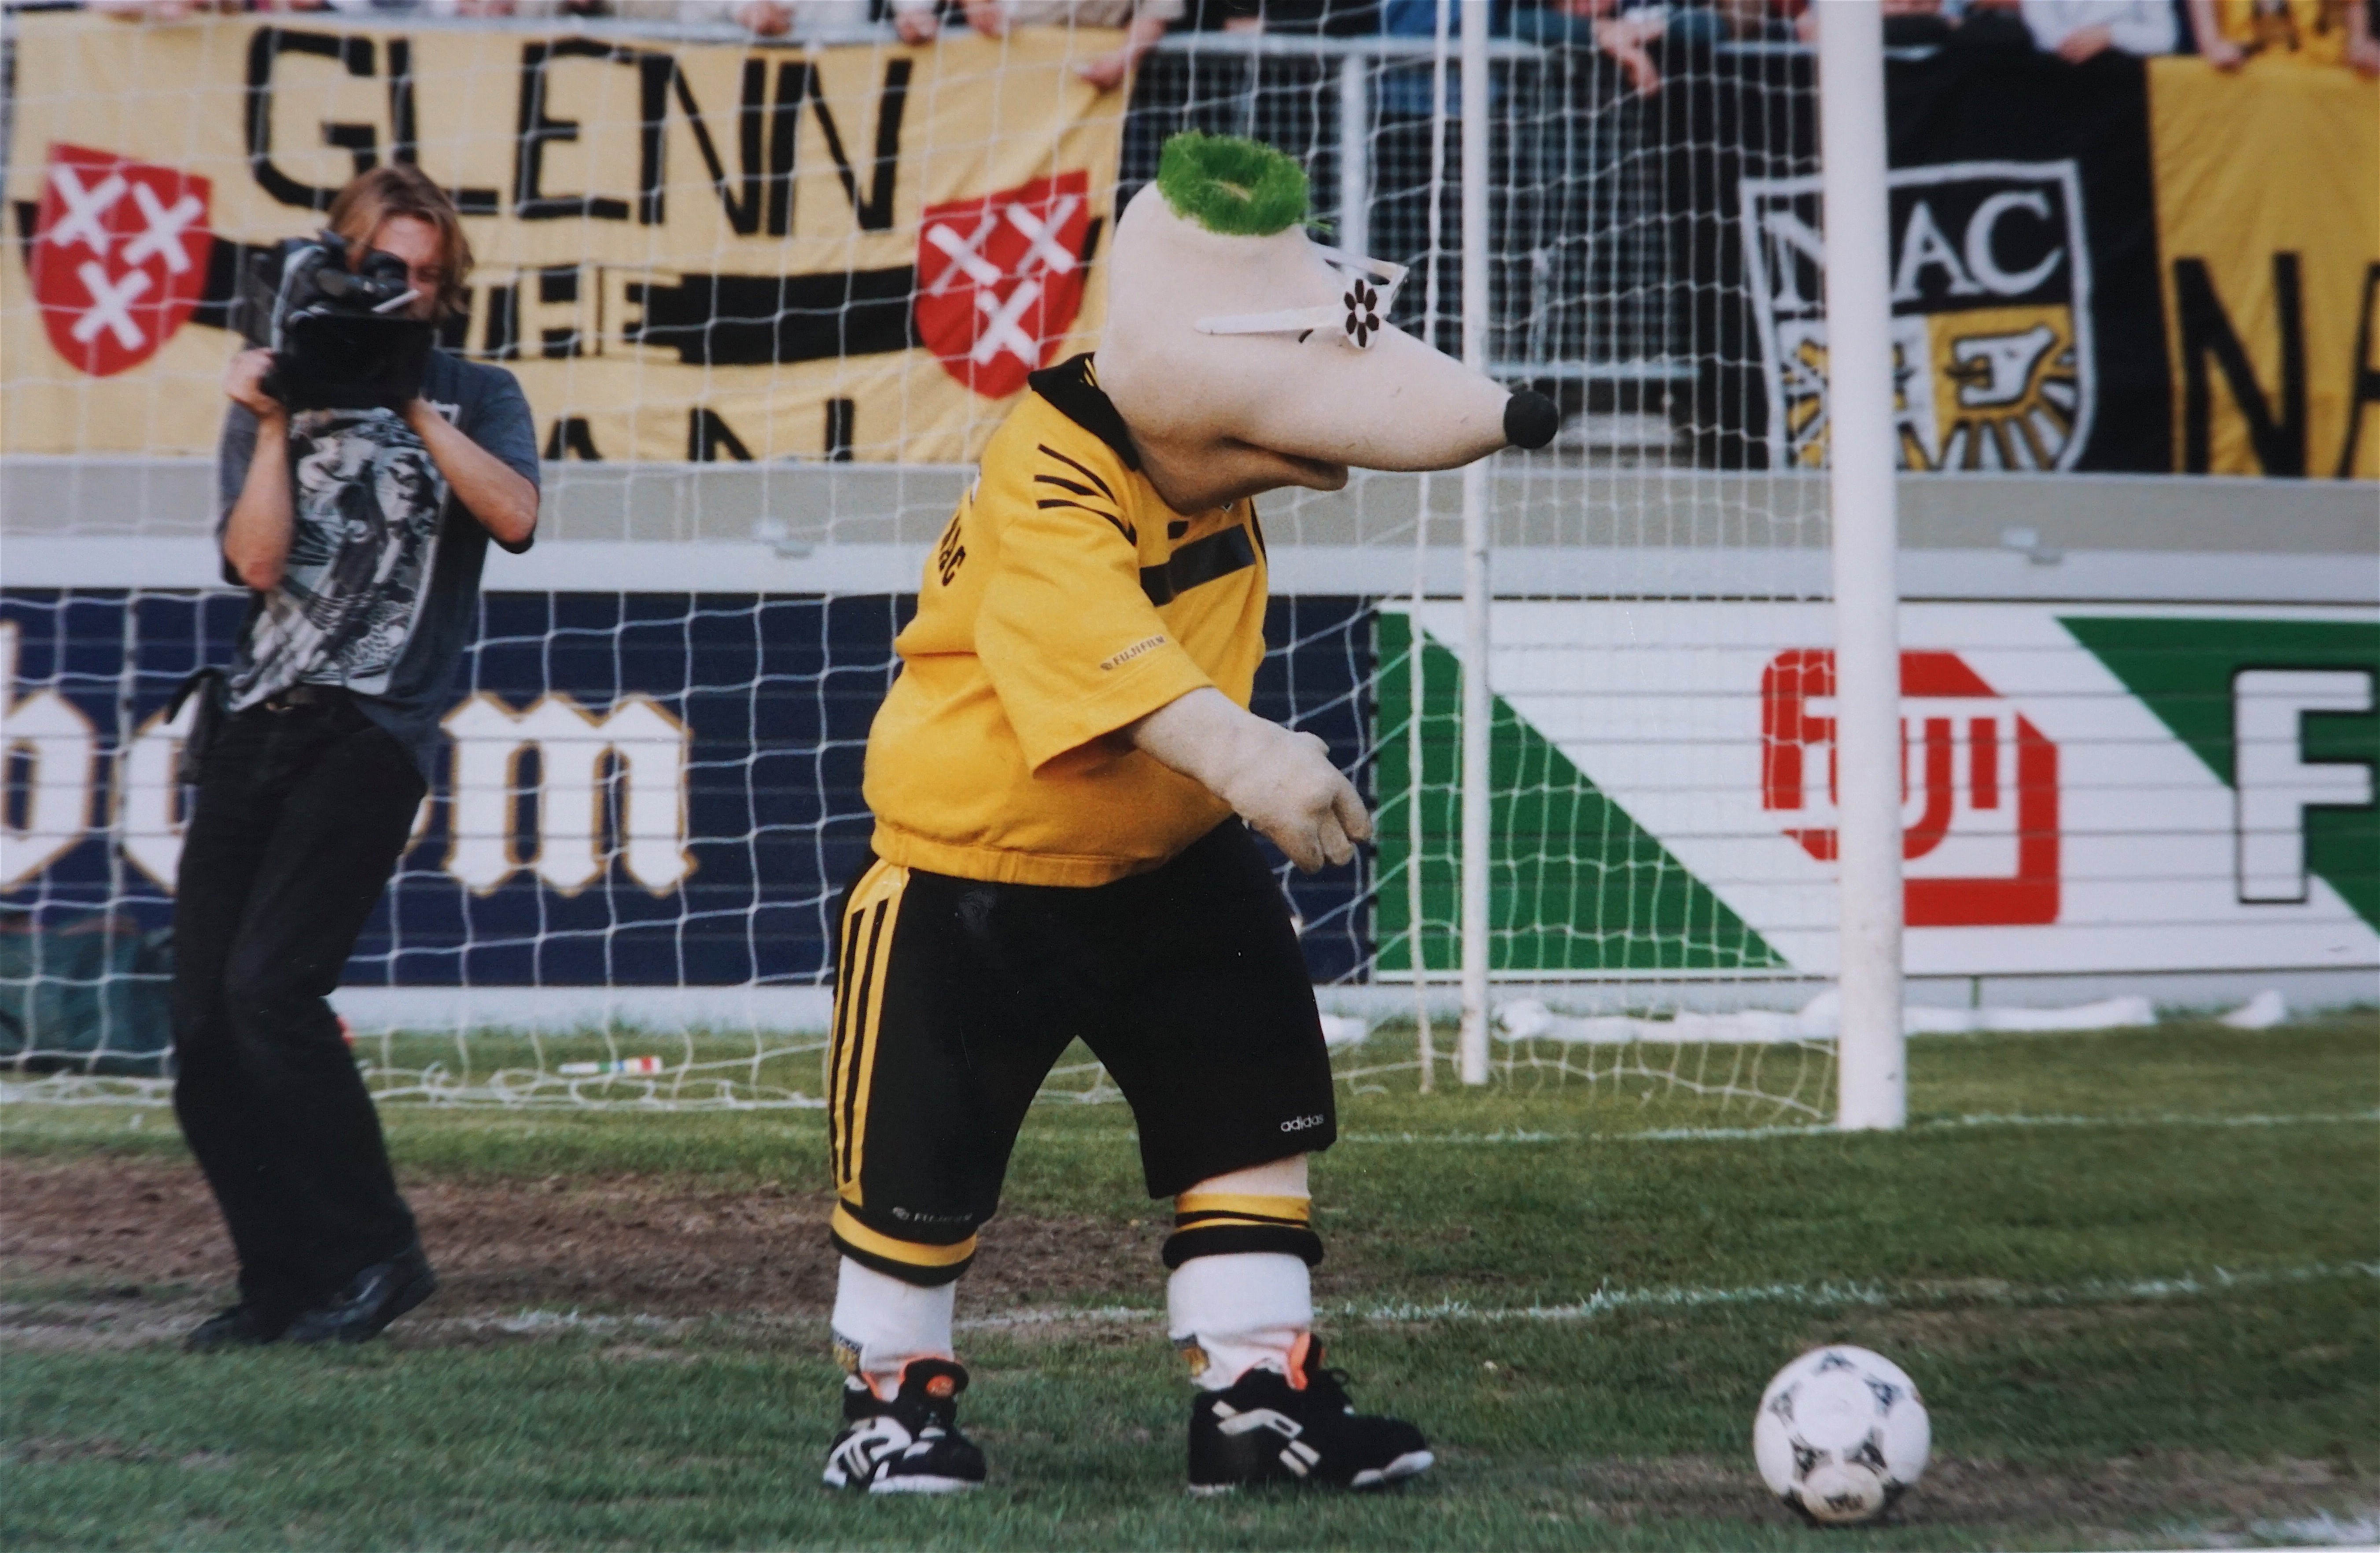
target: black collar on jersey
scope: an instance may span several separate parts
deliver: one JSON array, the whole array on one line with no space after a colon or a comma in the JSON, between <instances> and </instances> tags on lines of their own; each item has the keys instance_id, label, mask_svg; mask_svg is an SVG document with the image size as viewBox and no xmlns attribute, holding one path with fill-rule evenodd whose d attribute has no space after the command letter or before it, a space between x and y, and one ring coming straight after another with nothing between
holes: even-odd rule
<instances>
[{"instance_id":1,"label":"black collar on jersey","mask_svg":"<svg viewBox=\"0 0 2380 1553\"><path fill-rule=\"evenodd\" d=\"M1096 383L1090 353L1082 353L1052 367L1029 373L1028 386L1069 419L1102 441L1116 453L1128 469L1138 471L1142 465L1127 426L1109 397Z\"/></svg>"}]
</instances>

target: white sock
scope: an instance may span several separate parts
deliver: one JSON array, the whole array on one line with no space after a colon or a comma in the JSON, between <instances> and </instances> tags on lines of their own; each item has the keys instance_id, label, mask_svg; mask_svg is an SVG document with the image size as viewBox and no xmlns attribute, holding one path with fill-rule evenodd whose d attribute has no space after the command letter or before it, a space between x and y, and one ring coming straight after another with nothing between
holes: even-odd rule
<instances>
[{"instance_id":1,"label":"white sock","mask_svg":"<svg viewBox=\"0 0 2380 1553\"><path fill-rule=\"evenodd\" d=\"M869 1268L845 1256L840 1261L837 1295L832 1320L835 1355L847 1372L859 1377L880 1398L888 1401L897 1392L902 1372L910 1362L920 1358L954 1359L952 1333L955 1281L932 1288L921 1288Z\"/></svg>"},{"instance_id":2,"label":"white sock","mask_svg":"<svg viewBox=\"0 0 2380 1553\"><path fill-rule=\"evenodd\" d=\"M1293 1354L1312 1327L1310 1269L1301 1257L1281 1253L1240 1253L1194 1257L1174 1269L1169 1280L1169 1331L1174 1344L1189 1357L1195 1380L1205 1389L1225 1389L1253 1367L1269 1367L1286 1376L1293 1373Z\"/></svg>"}]
</instances>

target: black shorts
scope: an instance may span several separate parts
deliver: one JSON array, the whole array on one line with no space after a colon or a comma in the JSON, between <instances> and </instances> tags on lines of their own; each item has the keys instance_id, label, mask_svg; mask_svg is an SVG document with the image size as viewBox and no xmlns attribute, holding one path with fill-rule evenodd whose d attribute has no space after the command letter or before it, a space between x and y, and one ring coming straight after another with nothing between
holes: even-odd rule
<instances>
[{"instance_id":1,"label":"black shorts","mask_svg":"<svg viewBox=\"0 0 2380 1553\"><path fill-rule=\"evenodd\" d=\"M839 1198L831 1236L841 1252L888 1274L928 1286L956 1279L975 1255L977 1229L995 1213L1007 1160L1030 1102L1069 1042L1083 1039L1123 1092L1136 1121L1149 1195L1164 1198L1220 1173L1322 1149L1336 1137L1333 1086L1310 981L1281 892L1242 822L1232 819L1155 871L1091 889L989 883L874 862L847 892L840 916L837 989L827 1071L832 1161Z\"/></svg>"}]
</instances>

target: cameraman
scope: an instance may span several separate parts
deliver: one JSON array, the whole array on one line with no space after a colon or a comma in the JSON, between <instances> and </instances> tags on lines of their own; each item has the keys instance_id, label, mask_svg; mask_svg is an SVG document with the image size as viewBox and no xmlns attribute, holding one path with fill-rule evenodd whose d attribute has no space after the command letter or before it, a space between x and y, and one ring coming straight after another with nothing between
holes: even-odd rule
<instances>
[{"instance_id":1,"label":"cameraman","mask_svg":"<svg viewBox=\"0 0 2380 1553\"><path fill-rule=\"evenodd\" d=\"M382 391L403 406L289 410L270 385L348 366L249 348L231 362L219 465L225 578L250 588L251 606L228 677L200 713L198 795L178 865L173 996L177 1117L221 1208L240 1263L239 1301L190 1333L188 1349L370 1339L436 1287L408 1207L396 1189L376 1112L327 998L406 846L422 799L445 693L474 627L487 540L525 552L537 528L539 464L529 407L511 373L430 349L418 379ZM450 198L412 165L367 171L344 188L327 212L337 243L313 252L333 272L402 267L415 295L361 321L410 340L418 365L430 326L461 309L472 254Z\"/></svg>"}]
</instances>

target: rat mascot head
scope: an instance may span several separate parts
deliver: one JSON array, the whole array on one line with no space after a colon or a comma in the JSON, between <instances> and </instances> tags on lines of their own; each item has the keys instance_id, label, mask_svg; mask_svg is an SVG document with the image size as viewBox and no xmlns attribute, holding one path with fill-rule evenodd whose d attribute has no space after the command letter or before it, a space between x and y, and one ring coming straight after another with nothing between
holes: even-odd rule
<instances>
[{"instance_id":1,"label":"rat mascot head","mask_svg":"<svg viewBox=\"0 0 2380 1553\"><path fill-rule=\"evenodd\" d=\"M1308 190L1305 172L1284 153L1250 140L1190 133L1165 143L1158 179L1132 200L1117 226L1110 270L1108 324L1095 358L1098 381L1130 431L1151 480L1176 512L1195 512L1281 486L1338 491L1352 467L1407 472L1458 467L1512 444L1535 449L1552 439L1559 412L1543 395L1512 393L1386 322L1403 269L1316 244L1305 231Z\"/></svg>"}]
</instances>

